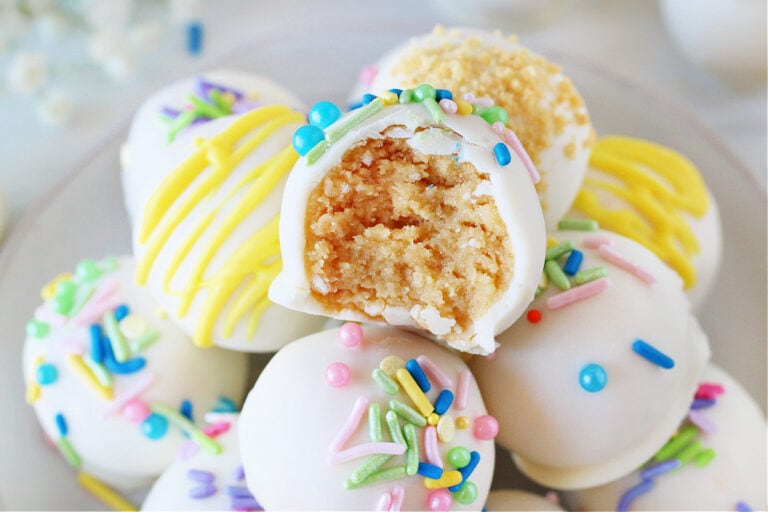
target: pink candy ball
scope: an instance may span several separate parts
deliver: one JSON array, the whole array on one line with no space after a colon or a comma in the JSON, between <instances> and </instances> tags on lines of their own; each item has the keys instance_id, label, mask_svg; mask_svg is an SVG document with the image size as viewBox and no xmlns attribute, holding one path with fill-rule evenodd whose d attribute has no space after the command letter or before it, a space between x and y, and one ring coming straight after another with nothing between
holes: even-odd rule
<instances>
[{"instance_id":1,"label":"pink candy ball","mask_svg":"<svg viewBox=\"0 0 768 512\"><path fill-rule=\"evenodd\" d=\"M481 440L492 440L497 436L499 428L498 422L495 417L488 415L483 415L474 419L473 424L473 434L476 439Z\"/></svg>"},{"instance_id":2,"label":"pink candy ball","mask_svg":"<svg viewBox=\"0 0 768 512\"><path fill-rule=\"evenodd\" d=\"M345 364L341 362L335 362L328 366L325 371L325 378L328 385L338 388L346 386L349 383L351 375L350 368Z\"/></svg>"},{"instance_id":3,"label":"pink candy ball","mask_svg":"<svg viewBox=\"0 0 768 512\"><path fill-rule=\"evenodd\" d=\"M427 499L427 505L429 510L434 512L451 510L450 509L453 503L453 498L450 492L446 489L439 489L429 492Z\"/></svg>"},{"instance_id":4,"label":"pink candy ball","mask_svg":"<svg viewBox=\"0 0 768 512\"><path fill-rule=\"evenodd\" d=\"M122 415L129 421L133 423L142 423L151 413L149 406L144 402L138 399L132 399L125 404L122 410Z\"/></svg>"},{"instance_id":5,"label":"pink candy ball","mask_svg":"<svg viewBox=\"0 0 768 512\"><path fill-rule=\"evenodd\" d=\"M363 339L363 330L359 324L352 322L347 322L340 327L339 336L342 346L352 349L357 349L361 347Z\"/></svg>"}]
</instances>

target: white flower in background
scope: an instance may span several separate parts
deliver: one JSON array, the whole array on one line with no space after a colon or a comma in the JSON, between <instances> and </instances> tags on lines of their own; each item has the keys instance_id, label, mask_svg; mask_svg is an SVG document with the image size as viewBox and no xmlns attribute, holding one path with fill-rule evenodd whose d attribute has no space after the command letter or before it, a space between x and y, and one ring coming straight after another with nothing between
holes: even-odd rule
<instances>
[{"instance_id":1,"label":"white flower in background","mask_svg":"<svg viewBox=\"0 0 768 512\"><path fill-rule=\"evenodd\" d=\"M129 32L129 39L132 46L137 50L145 50L155 45L159 40L162 34L162 28L159 23L150 21L139 24L131 28Z\"/></svg>"},{"instance_id":2,"label":"white flower in background","mask_svg":"<svg viewBox=\"0 0 768 512\"><path fill-rule=\"evenodd\" d=\"M34 22L35 31L42 41L46 43L54 43L62 41L68 33L71 27L67 20L60 14L56 12L51 12L40 15Z\"/></svg>"},{"instance_id":3,"label":"white flower in background","mask_svg":"<svg viewBox=\"0 0 768 512\"><path fill-rule=\"evenodd\" d=\"M202 7L202 2L199 0L170 0L169 3L171 11L171 18L174 23L181 24L185 24L200 18Z\"/></svg>"},{"instance_id":4,"label":"white flower in background","mask_svg":"<svg viewBox=\"0 0 768 512\"><path fill-rule=\"evenodd\" d=\"M131 77L135 71L136 65L136 58L135 53L128 36L124 33L120 31L102 31L94 33L89 39L88 44L88 49L91 57L112 78L119 81L124 81Z\"/></svg>"},{"instance_id":5,"label":"white flower in background","mask_svg":"<svg viewBox=\"0 0 768 512\"><path fill-rule=\"evenodd\" d=\"M73 110L73 103L70 96L60 91L52 91L45 94L37 104L35 108L38 119L45 124L49 126L58 126L67 122L71 117Z\"/></svg>"},{"instance_id":6,"label":"white flower in background","mask_svg":"<svg viewBox=\"0 0 768 512\"><path fill-rule=\"evenodd\" d=\"M107 58L100 62L101 67L105 70L110 77L117 81L125 81L129 79L135 74L136 68L136 58L133 52L129 51L125 51L120 53L116 53L108 56Z\"/></svg>"},{"instance_id":7,"label":"white flower in background","mask_svg":"<svg viewBox=\"0 0 768 512\"><path fill-rule=\"evenodd\" d=\"M40 91L46 83L48 76L48 72L47 63L45 55L39 52L17 52L12 59L9 65L6 79L9 89L13 92L24 95L32 95Z\"/></svg>"},{"instance_id":8,"label":"white flower in background","mask_svg":"<svg viewBox=\"0 0 768 512\"><path fill-rule=\"evenodd\" d=\"M97 31L120 31L126 27L129 23L131 18L134 6L133 0L83 0L77 4L78 10L92 28Z\"/></svg>"}]
</instances>

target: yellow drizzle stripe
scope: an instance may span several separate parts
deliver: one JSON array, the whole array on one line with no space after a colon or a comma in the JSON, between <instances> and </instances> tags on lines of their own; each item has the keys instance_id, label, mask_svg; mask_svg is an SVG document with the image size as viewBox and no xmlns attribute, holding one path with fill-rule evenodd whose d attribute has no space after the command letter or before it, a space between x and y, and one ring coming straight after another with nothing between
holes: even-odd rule
<instances>
[{"instance_id":1,"label":"yellow drizzle stripe","mask_svg":"<svg viewBox=\"0 0 768 512\"><path fill-rule=\"evenodd\" d=\"M696 167L682 155L668 148L643 140L618 136L601 138L592 149L589 166L611 177L612 181L601 179L588 173L574 202L574 209L597 221L601 227L619 233L642 244L673 268L682 278L687 289L696 284L696 272L691 258L701 251L697 238L683 215L685 213L697 218L703 217L709 207L707 189ZM626 203L626 208L612 209L601 205L600 194L608 194Z\"/></svg>"},{"instance_id":2,"label":"yellow drizzle stripe","mask_svg":"<svg viewBox=\"0 0 768 512\"><path fill-rule=\"evenodd\" d=\"M196 152L183 162L166 177L147 203L139 232L139 242L145 245L145 254L137 264L136 279L139 284L145 284L156 260L172 235L196 208L205 208L196 225L184 226L186 233L182 241L174 248L162 277L163 290L179 297L178 316L183 318L187 314L197 292L206 287L207 291L193 335L194 342L200 346L212 346L211 334L225 306L232 306L224 319L224 335L228 337L234 332L235 324L250 312L248 335L255 333L261 312L268 307L267 290L280 268L277 215L240 245L220 269L211 274L208 267L220 249L244 219L262 203L290 171L298 157L290 144L247 172L226 194L221 194L220 189L242 161L279 129L292 123L304 123L304 116L285 106L275 105L254 110L243 115L220 133L208 140L198 139ZM171 290L171 283L183 264L189 264L189 274L179 290ZM224 211L227 215L212 228L213 222ZM200 246L194 260L190 260L193 249ZM207 235L204 245L199 241Z\"/></svg>"},{"instance_id":3,"label":"yellow drizzle stripe","mask_svg":"<svg viewBox=\"0 0 768 512\"><path fill-rule=\"evenodd\" d=\"M103 503L112 509L118 511L134 512L138 510L136 506L131 503L120 495L114 490L103 482L86 472L81 471L77 473L77 480L80 486Z\"/></svg>"}]
</instances>

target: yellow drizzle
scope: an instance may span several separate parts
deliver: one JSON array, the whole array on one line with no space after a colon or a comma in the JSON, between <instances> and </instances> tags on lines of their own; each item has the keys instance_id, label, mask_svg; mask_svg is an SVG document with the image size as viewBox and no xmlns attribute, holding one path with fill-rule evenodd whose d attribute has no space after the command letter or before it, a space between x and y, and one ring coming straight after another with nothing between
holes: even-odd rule
<instances>
[{"instance_id":1,"label":"yellow drizzle","mask_svg":"<svg viewBox=\"0 0 768 512\"><path fill-rule=\"evenodd\" d=\"M278 214L240 245L219 270L206 277L209 265L225 241L247 216L264 201L291 169L298 158L290 144L252 169L221 199L216 198L217 192L241 162L277 130L291 123L304 123L304 116L283 105L273 105L247 112L214 137L197 141L198 149L167 176L152 195L145 208L138 239L145 247L145 254L137 264L136 279L139 284L145 284L157 258L174 232L196 207L206 208L205 214L195 226L185 227L189 232L175 249L162 276L163 291L179 295L178 316L185 317L197 292L203 288L208 290L193 335L193 341L200 346L212 346L211 335L215 324L228 302L232 305L224 318L224 337L230 337L237 323L249 313L248 336L252 336L258 325L259 315L271 304L266 295L269 285L281 269L278 236ZM170 284L182 264L191 258L190 252L209 229L211 238L201 247L182 289L170 290ZM221 223L211 230L212 221L227 207L227 212Z\"/></svg>"},{"instance_id":2,"label":"yellow drizzle","mask_svg":"<svg viewBox=\"0 0 768 512\"><path fill-rule=\"evenodd\" d=\"M600 139L593 148L590 158L591 167L614 178L617 182L602 180L588 173L574 203L574 209L599 222L600 226L628 237L642 244L674 269L682 278L687 289L696 283L696 272L691 258L700 252L698 240L682 214L686 213L697 218L703 217L709 207L707 189L698 171L692 163L680 154L668 148L649 142L627 137L611 136ZM601 206L598 191L604 191L624 202L629 208L611 209Z\"/></svg>"}]
</instances>

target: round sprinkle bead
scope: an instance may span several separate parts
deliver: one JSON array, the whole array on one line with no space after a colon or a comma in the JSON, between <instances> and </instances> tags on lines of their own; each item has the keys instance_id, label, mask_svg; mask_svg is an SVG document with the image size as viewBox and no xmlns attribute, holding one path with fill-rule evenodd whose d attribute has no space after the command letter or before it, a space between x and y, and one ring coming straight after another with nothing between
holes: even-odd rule
<instances>
[{"instance_id":1,"label":"round sprinkle bead","mask_svg":"<svg viewBox=\"0 0 768 512\"><path fill-rule=\"evenodd\" d=\"M341 345L350 349L356 349L361 348L363 340L363 330L359 324L352 322L347 322L340 327L339 336Z\"/></svg>"},{"instance_id":2,"label":"round sprinkle bead","mask_svg":"<svg viewBox=\"0 0 768 512\"><path fill-rule=\"evenodd\" d=\"M325 377L327 384L333 387L338 388L346 386L350 382L351 374L350 368L345 363L339 362L335 362L328 366L325 371Z\"/></svg>"},{"instance_id":3,"label":"round sprinkle bead","mask_svg":"<svg viewBox=\"0 0 768 512\"><path fill-rule=\"evenodd\" d=\"M57 297L68 296L74 296L76 292L77 288L76 284L69 280L64 280L56 283L55 294Z\"/></svg>"},{"instance_id":4,"label":"round sprinkle bead","mask_svg":"<svg viewBox=\"0 0 768 512\"><path fill-rule=\"evenodd\" d=\"M428 84L422 84L415 88L413 94L414 100L421 102L427 99L436 99L437 92L435 88Z\"/></svg>"},{"instance_id":5,"label":"round sprinkle bead","mask_svg":"<svg viewBox=\"0 0 768 512\"><path fill-rule=\"evenodd\" d=\"M579 375L579 383L583 389L589 392L597 392L602 390L605 386L607 382L607 374L604 368L598 364L590 363L582 368Z\"/></svg>"},{"instance_id":6,"label":"round sprinkle bead","mask_svg":"<svg viewBox=\"0 0 768 512\"><path fill-rule=\"evenodd\" d=\"M492 123L491 128L494 133L500 136L504 133L505 129L505 125L499 121Z\"/></svg>"},{"instance_id":7,"label":"round sprinkle bead","mask_svg":"<svg viewBox=\"0 0 768 512\"><path fill-rule=\"evenodd\" d=\"M125 419L132 423L142 423L152 414L149 407L144 401L137 399L132 399L123 406L122 415Z\"/></svg>"},{"instance_id":8,"label":"round sprinkle bead","mask_svg":"<svg viewBox=\"0 0 768 512\"><path fill-rule=\"evenodd\" d=\"M496 106L491 106L484 109L480 115L485 121L492 125L498 122L505 126L508 121L508 113L502 107Z\"/></svg>"},{"instance_id":9,"label":"round sprinkle bead","mask_svg":"<svg viewBox=\"0 0 768 512\"><path fill-rule=\"evenodd\" d=\"M455 424L456 428L463 430L469 427L470 425L470 421L468 417L464 416L461 416L456 419Z\"/></svg>"},{"instance_id":10,"label":"round sprinkle bead","mask_svg":"<svg viewBox=\"0 0 768 512\"><path fill-rule=\"evenodd\" d=\"M454 499L459 503L465 505L469 505L475 502L477 498L478 493L476 485L470 481L466 481L458 491L453 494Z\"/></svg>"},{"instance_id":11,"label":"round sprinkle bead","mask_svg":"<svg viewBox=\"0 0 768 512\"><path fill-rule=\"evenodd\" d=\"M457 446L450 449L447 453L447 462L455 468L459 469L465 467L470 461L471 456L470 451L466 448L462 446Z\"/></svg>"},{"instance_id":12,"label":"round sprinkle bead","mask_svg":"<svg viewBox=\"0 0 768 512\"><path fill-rule=\"evenodd\" d=\"M450 99L442 99L439 101L439 105L443 111L447 114L452 115L457 113L458 109L457 103Z\"/></svg>"},{"instance_id":13,"label":"round sprinkle bead","mask_svg":"<svg viewBox=\"0 0 768 512\"><path fill-rule=\"evenodd\" d=\"M410 103L414 101L415 100L414 95L414 90L412 89L406 89L401 91L399 95L399 103L404 104Z\"/></svg>"},{"instance_id":14,"label":"round sprinkle bead","mask_svg":"<svg viewBox=\"0 0 768 512\"><path fill-rule=\"evenodd\" d=\"M398 96L395 92L388 91L379 95L379 99L386 105L388 106L397 104L399 100Z\"/></svg>"},{"instance_id":15,"label":"round sprinkle bead","mask_svg":"<svg viewBox=\"0 0 768 512\"><path fill-rule=\"evenodd\" d=\"M438 102L444 99L451 100L453 100L453 95L451 91L446 89L436 89L436 96L435 98Z\"/></svg>"},{"instance_id":16,"label":"round sprinkle bead","mask_svg":"<svg viewBox=\"0 0 768 512\"><path fill-rule=\"evenodd\" d=\"M57 295L52 299L52 308L55 312L63 315L67 315L71 310L74 304L74 296L70 294L64 295Z\"/></svg>"},{"instance_id":17,"label":"round sprinkle bead","mask_svg":"<svg viewBox=\"0 0 768 512\"><path fill-rule=\"evenodd\" d=\"M36 382L42 386L48 385L52 384L56 382L58 378L58 372L57 367L49 363L45 363L38 366L35 375Z\"/></svg>"},{"instance_id":18,"label":"round sprinkle bead","mask_svg":"<svg viewBox=\"0 0 768 512\"><path fill-rule=\"evenodd\" d=\"M433 412L427 417L427 423L430 425L435 426L439 423L440 417L439 415Z\"/></svg>"},{"instance_id":19,"label":"round sprinkle bead","mask_svg":"<svg viewBox=\"0 0 768 512\"><path fill-rule=\"evenodd\" d=\"M453 504L453 495L446 489L437 489L430 492L427 497L427 506L430 511L437 512L450 510Z\"/></svg>"},{"instance_id":20,"label":"round sprinkle bead","mask_svg":"<svg viewBox=\"0 0 768 512\"><path fill-rule=\"evenodd\" d=\"M163 416L151 412L144 420L141 425L141 430L147 438L154 440L164 437L168 429L168 420Z\"/></svg>"},{"instance_id":21,"label":"round sprinkle bead","mask_svg":"<svg viewBox=\"0 0 768 512\"><path fill-rule=\"evenodd\" d=\"M542 314L539 310L535 309L532 309L527 312L526 317L529 322L534 324L540 322L542 318Z\"/></svg>"},{"instance_id":22,"label":"round sprinkle bead","mask_svg":"<svg viewBox=\"0 0 768 512\"><path fill-rule=\"evenodd\" d=\"M293 137L293 147L300 156L304 156L319 143L323 141L325 137L323 130L317 126L305 125L296 130Z\"/></svg>"},{"instance_id":23,"label":"round sprinkle bead","mask_svg":"<svg viewBox=\"0 0 768 512\"><path fill-rule=\"evenodd\" d=\"M504 166L508 165L511 161L511 154L507 146L504 143L500 142L494 146L493 151L495 158L499 166Z\"/></svg>"},{"instance_id":24,"label":"round sprinkle bead","mask_svg":"<svg viewBox=\"0 0 768 512\"><path fill-rule=\"evenodd\" d=\"M75 273L78 278L81 282L93 281L99 277L101 273L98 263L92 259L84 259L78 263Z\"/></svg>"},{"instance_id":25,"label":"round sprinkle bead","mask_svg":"<svg viewBox=\"0 0 768 512\"><path fill-rule=\"evenodd\" d=\"M437 426L437 430L438 438L441 442L445 443L449 443L452 441L455 434L455 422L451 415L446 414L442 416L438 422Z\"/></svg>"},{"instance_id":26,"label":"round sprinkle bead","mask_svg":"<svg viewBox=\"0 0 768 512\"><path fill-rule=\"evenodd\" d=\"M309 112L308 117L310 125L323 129L325 129L339 119L341 115L341 109L333 103L329 101L320 101L313 106Z\"/></svg>"},{"instance_id":27,"label":"round sprinkle bead","mask_svg":"<svg viewBox=\"0 0 768 512\"><path fill-rule=\"evenodd\" d=\"M491 440L495 438L498 433L499 427L498 422L495 417L488 414L475 418L473 425L473 434L476 439L481 440Z\"/></svg>"},{"instance_id":28,"label":"round sprinkle bead","mask_svg":"<svg viewBox=\"0 0 768 512\"><path fill-rule=\"evenodd\" d=\"M378 97L375 94L367 93L362 96L362 105L366 105L370 103Z\"/></svg>"},{"instance_id":29,"label":"round sprinkle bead","mask_svg":"<svg viewBox=\"0 0 768 512\"><path fill-rule=\"evenodd\" d=\"M473 109L472 105L467 101L460 99L455 99L455 103L457 104L458 114L463 115L467 115L472 113Z\"/></svg>"},{"instance_id":30,"label":"round sprinkle bead","mask_svg":"<svg viewBox=\"0 0 768 512\"><path fill-rule=\"evenodd\" d=\"M398 369L405 367L405 361L398 357L393 355L385 357L380 363L378 367L389 376L394 378Z\"/></svg>"},{"instance_id":31,"label":"round sprinkle bead","mask_svg":"<svg viewBox=\"0 0 768 512\"><path fill-rule=\"evenodd\" d=\"M38 320L30 320L26 325L26 334L31 337L39 339L45 338L49 334L50 330L50 326L46 323Z\"/></svg>"}]
</instances>

